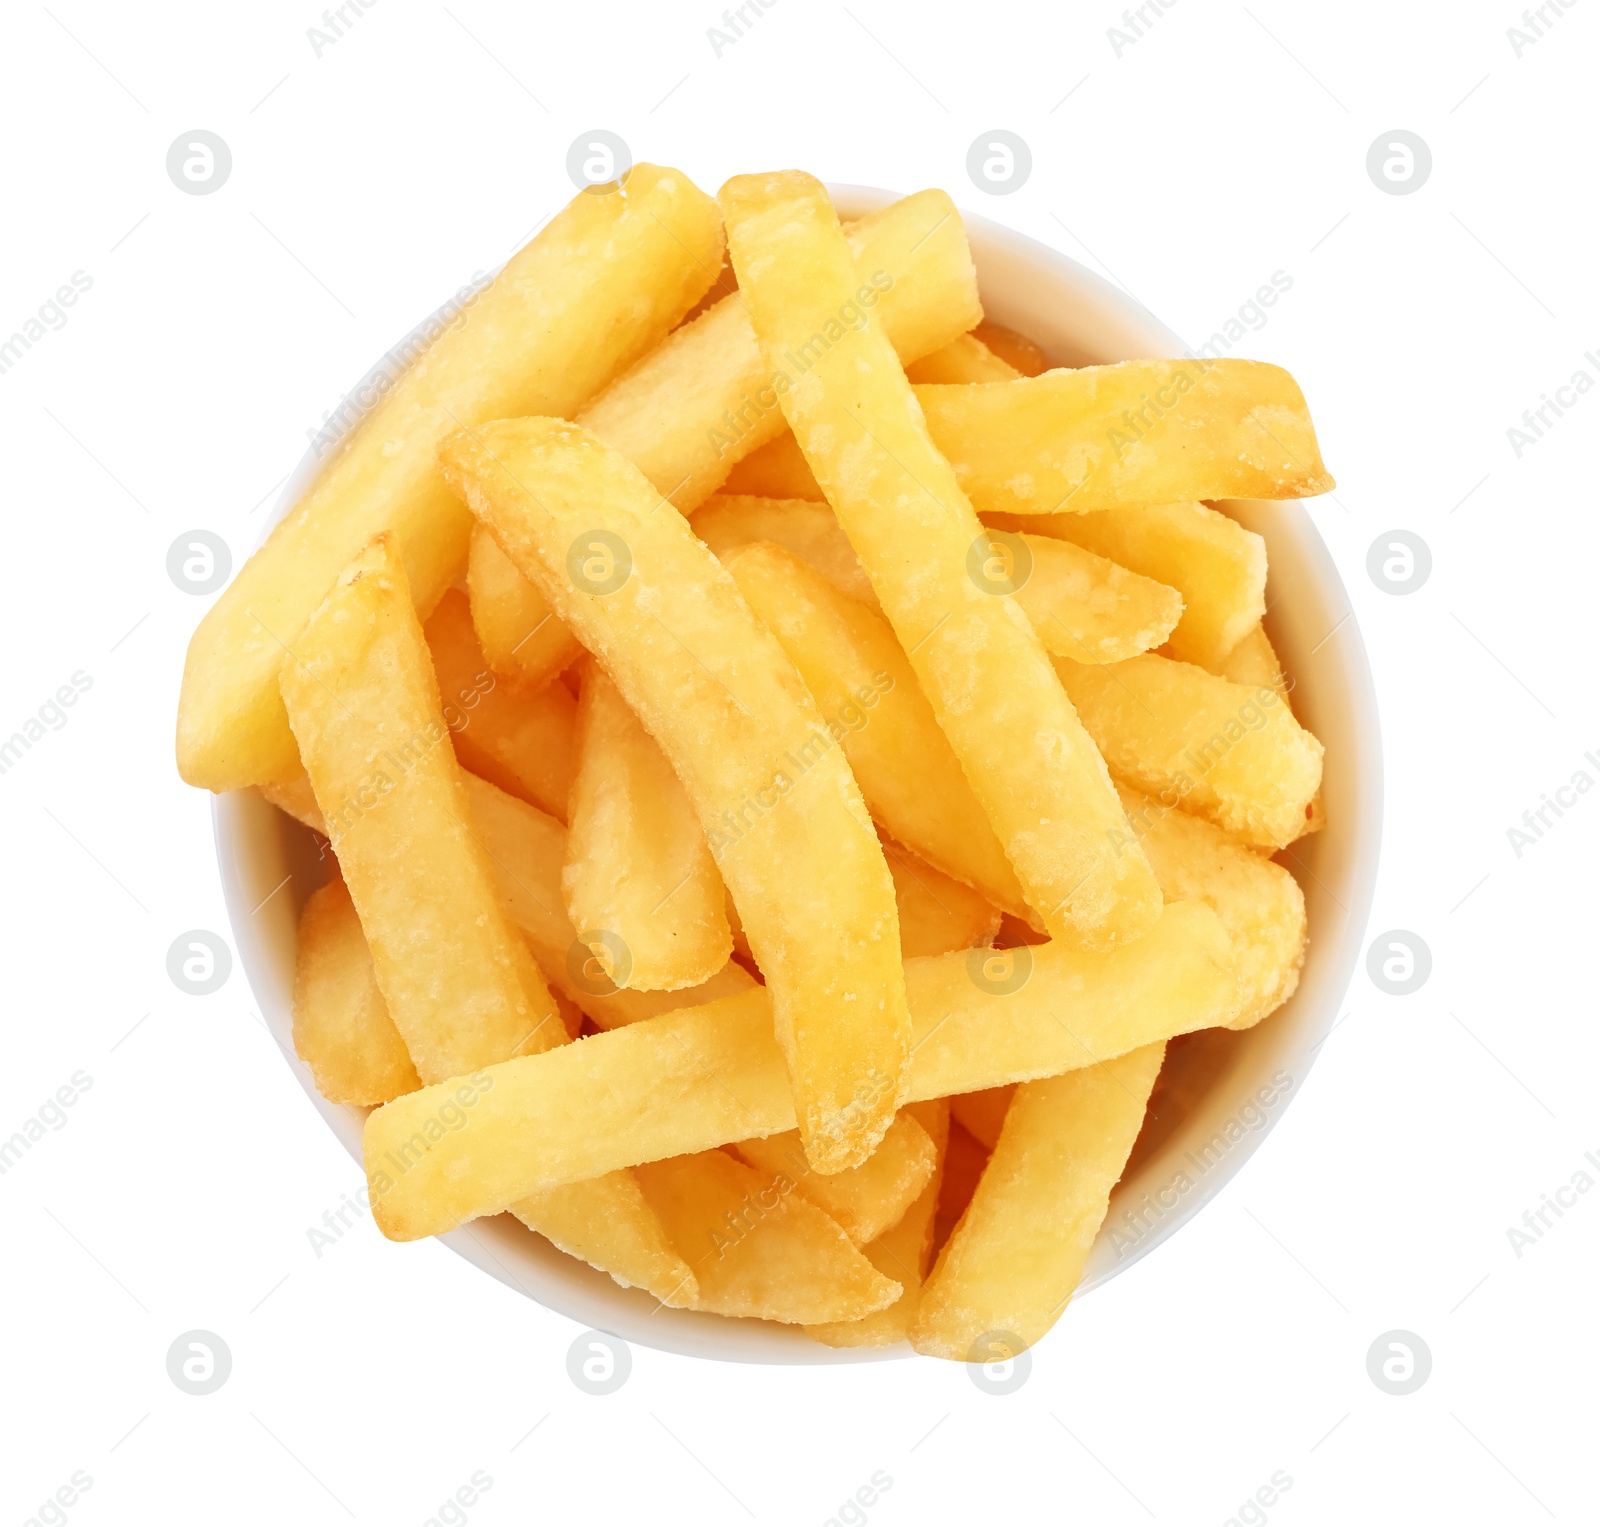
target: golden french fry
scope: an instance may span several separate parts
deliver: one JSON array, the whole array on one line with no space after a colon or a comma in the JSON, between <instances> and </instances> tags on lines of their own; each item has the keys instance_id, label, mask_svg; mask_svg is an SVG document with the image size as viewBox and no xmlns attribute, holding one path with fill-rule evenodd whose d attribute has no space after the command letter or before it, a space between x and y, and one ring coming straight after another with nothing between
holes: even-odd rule
<instances>
[{"instance_id":1,"label":"golden french fry","mask_svg":"<svg viewBox=\"0 0 1600 1527\"><path fill-rule=\"evenodd\" d=\"M1018 369L996 354L971 332L959 337L937 350L906 366L907 379L914 384L976 384L1014 380L1023 375Z\"/></svg>"},{"instance_id":2,"label":"golden french fry","mask_svg":"<svg viewBox=\"0 0 1600 1527\"><path fill-rule=\"evenodd\" d=\"M981 891L995 905L1025 917L1032 916L1015 874L893 631L880 615L836 590L823 576L777 545L757 544L729 553L728 566L746 600L784 647L839 742L871 810L886 832L931 864Z\"/></svg>"},{"instance_id":3,"label":"golden french fry","mask_svg":"<svg viewBox=\"0 0 1600 1527\"><path fill-rule=\"evenodd\" d=\"M466 594L448 589L424 627L456 755L464 768L553 815L565 819L573 772L576 702L565 686L553 681L534 691L491 672L477 639Z\"/></svg>"},{"instance_id":4,"label":"golden french fry","mask_svg":"<svg viewBox=\"0 0 1600 1527\"><path fill-rule=\"evenodd\" d=\"M432 1083L565 1038L551 996L526 947L502 914L486 859L467 821L467 802L432 668L394 537L384 534L354 560L308 623L280 676L286 710L347 885L367 936L380 989L421 1079Z\"/></svg>"},{"instance_id":5,"label":"golden french fry","mask_svg":"<svg viewBox=\"0 0 1600 1527\"><path fill-rule=\"evenodd\" d=\"M858 1248L899 1222L933 1175L938 1153L931 1137L909 1110L901 1110L871 1157L856 1167L830 1175L818 1174L807 1163L797 1130L740 1142L732 1146L739 1158L770 1180L779 1181L828 1214Z\"/></svg>"},{"instance_id":6,"label":"golden french fry","mask_svg":"<svg viewBox=\"0 0 1600 1527\"><path fill-rule=\"evenodd\" d=\"M756 496L783 499L824 500L824 494L791 431L786 428L783 432L736 463L725 480L724 489L731 496Z\"/></svg>"},{"instance_id":7,"label":"golden french fry","mask_svg":"<svg viewBox=\"0 0 1600 1527\"><path fill-rule=\"evenodd\" d=\"M1046 516L987 516L990 526L1062 539L1096 553L1139 574L1179 590L1184 610L1167 643L1173 657L1217 671L1230 652L1260 619L1265 609L1266 553L1264 540L1224 515L1197 502L1123 508L1099 513Z\"/></svg>"},{"instance_id":8,"label":"golden french fry","mask_svg":"<svg viewBox=\"0 0 1600 1527\"><path fill-rule=\"evenodd\" d=\"M593 437L561 420L505 421L453 437L440 448L444 471L525 576L534 580L584 645L598 657L686 786L774 1000L777 1034L789 1067L807 1155L820 1171L843 1170L869 1155L901 1103L909 1041L892 882L856 782L779 642L756 620L732 580L679 514L657 512L662 500L635 467Z\"/></svg>"},{"instance_id":9,"label":"golden french fry","mask_svg":"<svg viewBox=\"0 0 1600 1527\"><path fill-rule=\"evenodd\" d=\"M375 1217L384 1234L399 1241L434 1234L564 1182L796 1128L795 1104L773 1029L771 991L760 988L628 1026L401 1097L368 1117L363 1144ZM1050 944L1013 951L971 951L909 961L905 973L915 1021L910 1101L942 1097L1061 1073L1182 1033L1225 1024L1238 1015L1239 996L1229 940L1212 910L1198 903L1172 903L1144 939L1103 953Z\"/></svg>"},{"instance_id":10,"label":"golden french fry","mask_svg":"<svg viewBox=\"0 0 1600 1527\"><path fill-rule=\"evenodd\" d=\"M675 991L707 981L729 961L732 945L725 909L728 896L689 798L661 750L628 707L604 670L585 660L579 709L577 758L562 886L567 911L580 935L610 935L590 939L597 962L615 985L646 990Z\"/></svg>"},{"instance_id":11,"label":"golden french fry","mask_svg":"<svg viewBox=\"0 0 1600 1527\"><path fill-rule=\"evenodd\" d=\"M1241 640L1216 671L1231 683L1273 690L1286 701L1290 701L1290 686L1276 653L1259 622ZM1328 824L1320 787L1306 809L1306 817L1300 837L1322 830Z\"/></svg>"},{"instance_id":12,"label":"golden french fry","mask_svg":"<svg viewBox=\"0 0 1600 1527\"><path fill-rule=\"evenodd\" d=\"M907 959L988 945L999 930L1003 914L969 886L946 875L891 840L883 840L884 852L895 887L903 959Z\"/></svg>"},{"instance_id":13,"label":"golden french fry","mask_svg":"<svg viewBox=\"0 0 1600 1527\"><path fill-rule=\"evenodd\" d=\"M947 1100L940 1099L911 1105L907 1111L917 1117L934 1145L937 1157L934 1171L918 1197L896 1224L860 1249L877 1270L902 1285L903 1292L893 1305L860 1319L808 1326L807 1335L833 1348L894 1346L905 1339L932 1255L934 1227L949 1131L950 1112Z\"/></svg>"},{"instance_id":14,"label":"golden french fry","mask_svg":"<svg viewBox=\"0 0 1600 1527\"><path fill-rule=\"evenodd\" d=\"M1046 369L1047 365L1043 350L1034 340L1014 330L985 319L971 332L985 347L1026 377L1036 376Z\"/></svg>"},{"instance_id":15,"label":"golden french fry","mask_svg":"<svg viewBox=\"0 0 1600 1527\"><path fill-rule=\"evenodd\" d=\"M694 513L690 527L725 564L740 548L766 541L784 548L827 578L840 591L875 610L879 608L871 583L831 509L825 502L716 494Z\"/></svg>"},{"instance_id":16,"label":"golden french fry","mask_svg":"<svg viewBox=\"0 0 1600 1527\"><path fill-rule=\"evenodd\" d=\"M725 299L677 332L576 416L577 422L632 461L662 494L686 514L722 484L732 466L786 428L774 391L775 378L757 343L742 292ZM853 223L847 234L852 264L850 283L879 304L885 331L898 353L910 360L941 347L981 318L973 267L960 217L945 192L924 190ZM564 413L564 409L508 409L507 413Z\"/></svg>"},{"instance_id":17,"label":"golden french fry","mask_svg":"<svg viewBox=\"0 0 1600 1527\"><path fill-rule=\"evenodd\" d=\"M190 642L179 708L177 750L179 771L189 783L220 792L298 773L297 754L280 699L278 673L308 620L348 563L381 531L396 534L419 613L425 616L463 568L471 520L437 473L436 442L455 428L506 415L570 413L664 337L710 283L722 255L722 233L715 204L675 170L636 164L624 195L580 193L474 297L465 292L452 319L434 324L424 344L393 357L398 372L345 442L332 453L321 476L210 609Z\"/></svg>"},{"instance_id":18,"label":"golden french fry","mask_svg":"<svg viewBox=\"0 0 1600 1527\"><path fill-rule=\"evenodd\" d=\"M1004 593L985 588L977 576L990 545L954 474L932 443L895 352L857 289L857 277L835 215L820 182L797 171L734 178L720 192L732 261L757 334L780 382L778 401L851 541L1029 901L1054 937L1100 947L1140 937L1159 915L1159 889L1140 858L1105 853L1105 833L1122 819L1109 776L1053 673L1046 652L1020 608Z\"/></svg>"},{"instance_id":19,"label":"golden french fry","mask_svg":"<svg viewBox=\"0 0 1600 1527\"><path fill-rule=\"evenodd\" d=\"M1235 685L1198 667L1148 653L1114 665L1087 666L1056 659L1063 682L1086 727L1117 777L1170 805L1204 817L1251 844L1279 849L1300 835L1322 775L1323 745L1295 721L1286 702L1270 689Z\"/></svg>"},{"instance_id":20,"label":"golden french fry","mask_svg":"<svg viewBox=\"0 0 1600 1527\"><path fill-rule=\"evenodd\" d=\"M1228 1026L1237 1029L1251 1027L1287 1001L1297 987L1307 945L1308 931L1304 894L1288 870L1248 848L1214 824L1123 786L1119 791L1132 833L1138 836L1167 900L1199 900L1212 907L1232 942L1243 1010Z\"/></svg>"},{"instance_id":21,"label":"golden french fry","mask_svg":"<svg viewBox=\"0 0 1600 1527\"><path fill-rule=\"evenodd\" d=\"M554 613L536 587L527 581L505 556L485 527L475 523L470 535L467 578L472 620L488 667L534 691L543 687L581 656L582 647Z\"/></svg>"},{"instance_id":22,"label":"golden french fry","mask_svg":"<svg viewBox=\"0 0 1600 1527\"><path fill-rule=\"evenodd\" d=\"M637 1173L644 1195L693 1273L698 1287L693 1308L729 1315L804 1324L858 1318L891 1304L901 1293L900 1285L878 1273L828 1216L797 1193L719 1150L642 1165Z\"/></svg>"},{"instance_id":23,"label":"golden french fry","mask_svg":"<svg viewBox=\"0 0 1600 1527\"><path fill-rule=\"evenodd\" d=\"M997 1145L969 1204L924 1287L909 1339L919 1353L961 1361L989 1363L1033 1345L1051 1328L1072 1295L1141 1126L1166 1046L1158 1042L1096 1066L1018 1087ZM1002 1333L1018 1342L1013 1350L1001 1351L979 1340Z\"/></svg>"},{"instance_id":24,"label":"golden french fry","mask_svg":"<svg viewBox=\"0 0 1600 1527\"><path fill-rule=\"evenodd\" d=\"M961 1095L950 1099L952 1115L967 1131L987 1149L992 1151L998 1140L1005 1116L1016 1090L1015 1086L1004 1086Z\"/></svg>"},{"instance_id":25,"label":"golden french fry","mask_svg":"<svg viewBox=\"0 0 1600 1527\"><path fill-rule=\"evenodd\" d=\"M1113 510L1130 505L1235 497L1283 499L1327 492L1335 485L1324 467L1304 396L1290 374L1277 366L1243 359L1134 360L1112 365L1055 370L1033 378L975 386L919 386L917 392L931 435L980 513L1055 514Z\"/></svg>"},{"instance_id":26,"label":"golden french fry","mask_svg":"<svg viewBox=\"0 0 1600 1527\"><path fill-rule=\"evenodd\" d=\"M290 779L264 784L258 790L268 802L304 825L326 836L326 826L308 778L303 770Z\"/></svg>"},{"instance_id":27,"label":"golden french fry","mask_svg":"<svg viewBox=\"0 0 1600 1527\"><path fill-rule=\"evenodd\" d=\"M373 1107L422 1086L402 1039L389 1017L357 913L342 879L335 879L313 893L302 910L298 927L294 983L292 1029L296 1053L310 1068L319 1092L330 1101Z\"/></svg>"}]
</instances>

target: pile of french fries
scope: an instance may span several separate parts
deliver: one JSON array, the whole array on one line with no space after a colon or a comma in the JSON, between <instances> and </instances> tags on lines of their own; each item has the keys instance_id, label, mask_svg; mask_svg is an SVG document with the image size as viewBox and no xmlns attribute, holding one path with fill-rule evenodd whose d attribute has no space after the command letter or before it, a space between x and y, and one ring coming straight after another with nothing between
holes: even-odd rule
<instances>
[{"instance_id":1,"label":"pile of french fries","mask_svg":"<svg viewBox=\"0 0 1600 1527\"><path fill-rule=\"evenodd\" d=\"M1303 894L1272 855L1321 824L1322 745L1299 724L1264 628L1265 545L1207 501L1313 495L1331 487L1299 387L1270 364L1189 358L1052 371L1028 338L985 322L961 218L945 193L926 190L843 227L820 182L797 171L734 178L714 201L675 170L639 164L622 184L574 198L397 378L201 623L187 654L176 743L182 777L215 792L252 788L329 839L338 874L305 902L298 933L293 1038L325 1097L363 1108L370 1207L385 1236L408 1241L507 1211L562 1250L673 1307L791 1323L831 1346L890 1345L972 1362L1037 1342L1069 1302L1176 1036L1260 1022L1294 992L1307 941Z\"/></svg>"}]
</instances>

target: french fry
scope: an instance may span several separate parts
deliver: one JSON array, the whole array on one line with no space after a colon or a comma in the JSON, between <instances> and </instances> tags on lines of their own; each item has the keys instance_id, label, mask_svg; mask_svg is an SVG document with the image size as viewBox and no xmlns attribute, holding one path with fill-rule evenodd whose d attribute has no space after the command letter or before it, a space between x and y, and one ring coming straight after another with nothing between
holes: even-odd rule
<instances>
[{"instance_id":1,"label":"french fry","mask_svg":"<svg viewBox=\"0 0 1600 1527\"><path fill-rule=\"evenodd\" d=\"M1051 1328L1072 1295L1141 1126L1166 1046L1157 1042L1103 1064L1019 1087L997 1144L969 1205L924 1287L909 1338L918 1353L962 1361L994 1361L994 1351L974 1349L980 1337L1002 1332L1020 1343L1008 1356L1034 1344Z\"/></svg>"},{"instance_id":2,"label":"french fry","mask_svg":"<svg viewBox=\"0 0 1600 1527\"><path fill-rule=\"evenodd\" d=\"M577 703L565 686L552 682L534 691L490 672L474 628L467 596L452 588L444 594L424 628L457 757L465 769L551 814L565 820L573 771Z\"/></svg>"},{"instance_id":3,"label":"french fry","mask_svg":"<svg viewBox=\"0 0 1600 1527\"><path fill-rule=\"evenodd\" d=\"M1030 338L1012 329L985 319L972 331L973 335L993 353L1026 377L1036 376L1048 368L1042 348Z\"/></svg>"},{"instance_id":4,"label":"french fry","mask_svg":"<svg viewBox=\"0 0 1600 1527\"><path fill-rule=\"evenodd\" d=\"M1135 360L1111 365L1049 371L1037 377L975 386L919 386L917 391L933 440L949 461L973 505L982 513L1055 514L1113 510L1129 505L1235 497L1284 499L1328 492L1334 485L1323 464L1304 396L1287 370L1256 361L1195 359Z\"/></svg>"},{"instance_id":5,"label":"french fry","mask_svg":"<svg viewBox=\"0 0 1600 1527\"><path fill-rule=\"evenodd\" d=\"M522 1052L535 1052L565 1037L550 994L526 947L503 915L485 856L467 821L467 801L428 652L394 537L386 533L355 558L309 621L280 677L287 714L371 951L379 987L421 1079L433 1083Z\"/></svg>"},{"instance_id":6,"label":"french fry","mask_svg":"<svg viewBox=\"0 0 1600 1527\"><path fill-rule=\"evenodd\" d=\"M1054 675L1046 652L1017 604L979 585L969 568L982 560L983 532L951 469L931 442L904 374L861 288L835 214L819 181L798 172L734 178L720 192L731 258L764 352L790 384L777 386L780 406L869 575L884 610L1028 898L1053 936L1100 948L1141 936L1159 915L1159 890L1141 857L1105 853L1105 833L1122 819L1108 774Z\"/></svg>"},{"instance_id":7,"label":"french fry","mask_svg":"<svg viewBox=\"0 0 1600 1527\"><path fill-rule=\"evenodd\" d=\"M773 1036L771 990L760 987L700 1007L683 1009L404 1096L373 1113L366 1122L364 1149L375 1220L391 1240L433 1235L560 1183L796 1128L795 1106L781 1052ZM1172 903L1144 939L1102 953L1053 944L1034 947L1008 970L996 971L971 951L909 961L905 972L915 1023L909 1101L942 1097L1061 1073L1185 1032L1226 1024L1239 1014L1239 997L1229 940L1212 910L1198 903Z\"/></svg>"},{"instance_id":8,"label":"french fry","mask_svg":"<svg viewBox=\"0 0 1600 1527\"><path fill-rule=\"evenodd\" d=\"M900 1284L882 1276L823 1211L722 1151L710 1151L644 1165L636 1171L645 1197L694 1273L697 1289L694 1308L721 1314L801 1324L858 1318L889 1305L901 1294Z\"/></svg>"},{"instance_id":9,"label":"french fry","mask_svg":"<svg viewBox=\"0 0 1600 1527\"><path fill-rule=\"evenodd\" d=\"M635 467L585 432L560 420L515 420L454 436L440 450L445 472L525 576L532 578L586 647L597 656L684 783L772 995L777 1035L789 1068L807 1154L819 1171L843 1170L868 1156L900 1106L910 1043L891 879L856 782L780 644L755 618L730 577L679 515L656 513L662 500Z\"/></svg>"},{"instance_id":10,"label":"french fry","mask_svg":"<svg viewBox=\"0 0 1600 1527\"><path fill-rule=\"evenodd\" d=\"M840 593L824 577L778 546L758 543L731 553L727 564L746 601L783 645L838 740L871 810L886 832L935 867L977 889L996 906L1025 917L1032 915L1015 874L893 631L880 615Z\"/></svg>"},{"instance_id":11,"label":"french fry","mask_svg":"<svg viewBox=\"0 0 1600 1527\"><path fill-rule=\"evenodd\" d=\"M1231 683L1271 689L1286 701L1290 701L1290 686L1277 654L1259 622L1241 640L1216 671ZM1320 788L1306 808L1306 818L1300 837L1322 830L1327 826L1327 817Z\"/></svg>"},{"instance_id":12,"label":"french fry","mask_svg":"<svg viewBox=\"0 0 1600 1527\"><path fill-rule=\"evenodd\" d=\"M1089 666L1056 659L1063 683L1086 727L1117 777L1170 805L1206 818L1250 844L1277 849L1299 837L1322 774L1323 745L1295 721L1287 704L1270 689L1234 685L1198 667L1148 653L1115 665Z\"/></svg>"},{"instance_id":13,"label":"french fry","mask_svg":"<svg viewBox=\"0 0 1600 1527\"><path fill-rule=\"evenodd\" d=\"M1005 1086L961 1095L950 1099L952 1115L967 1131L987 1149L992 1151L998 1140L1005 1116L1016 1090L1015 1086Z\"/></svg>"},{"instance_id":14,"label":"french fry","mask_svg":"<svg viewBox=\"0 0 1600 1527\"><path fill-rule=\"evenodd\" d=\"M732 1147L740 1159L769 1179L783 1183L830 1216L855 1246L862 1246L899 1222L931 1178L938 1159L934 1141L908 1109L900 1111L873 1155L854 1169L825 1176L810 1169L796 1131L739 1142Z\"/></svg>"},{"instance_id":15,"label":"french fry","mask_svg":"<svg viewBox=\"0 0 1600 1527\"><path fill-rule=\"evenodd\" d=\"M726 565L738 550L762 541L778 545L821 573L841 592L877 611L878 605L872 585L830 507L824 502L715 494L691 517L691 528Z\"/></svg>"},{"instance_id":16,"label":"french fry","mask_svg":"<svg viewBox=\"0 0 1600 1527\"><path fill-rule=\"evenodd\" d=\"M905 367L907 378L914 384L978 384L1018 379L1023 373L995 353L972 333L968 333Z\"/></svg>"},{"instance_id":17,"label":"french fry","mask_svg":"<svg viewBox=\"0 0 1600 1527\"><path fill-rule=\"evenodd\" d=\"M786 428L774 394L774 378L757 342L742 292L727 298L678 331L577 415L575 421L630 459L671 503L687 514L722 484L733 465ZM981 317L974 272L961 219L944 191L923 191L853 223L847 234L853 267L850 284L879 293L885 331L898 353L911 361L955 339ZM542 410L518 409L505 412L527 414Z\"/></svg>"},{"instance_id":18,"label":"french fry","mask_svg":"<svg viewBox=\"0 0 1600 1527\"><path fill-rule=\"evenodd\" d=\"M946 875L887 838L882 843L895 888L903 958L908 959L988 945L999 930L1002 914L974 889Z\"/></svg>"},{"instance_id":19,"label":"french fry","mask_svg":"<svg viewBox=\"0 0 1600 1527\"><path fill-rule=\"evenodd\" d=\"M1177 589L1183 598L1183 612L1168 641L1171 656L1216 671L1240 640L1259 622L1265 608L1266 553L1264 540L1224 515L1197 502L1123 508L1099 513L1046 516L993 515L985 520L990 526L1067 540L1153 580Z\"/></svg>"},{"instance_id":20,"label":"french fry","mask_svg":"<svg viewBox=\"0 0 1600 1527\"><path fill-rule=\"evenodd\" d=\"M822 501L825 496L792 433L788 429L737 462L729 473L723 486L726 494Z\"/></svg>"},{"instance_id":21,"label":"french fry","mask_svg":"<svg viewBox=\"0 0 1600 1527\"><path fill-rule=\"evenodd\" d=\"M944 1172L934 1218L933 1245L935 1255L947 1243L976 1191L991 1152L989 1147L972 1134L955 1118L952 1110Z\"/></svg>"},{"instance_id":22,"label":"french fry","mask_svg":"<svg viewBox=\"0 0 1600 1527\"><path fill-rule=\"evenodd\" d=\"M727 894L691 802L658 745L644 729L602 668L586 659L579 708L577 756L562 890L574 928L612 935L592 942L595 958L613 984L645 990L675 991L707 981L727 963L733 949L725 909Z\"/></svg>"},{"instance_id":23,"label":"french fry","mask_svg":"<svg viewBox=\"0 0 1600 1527\"><path fill-rule=\"evenodd\" d=\"M942 1099L911 1105L908 1111L916 1116L933 1143L937 1157L934 1171L921 1193L896 1224L862 1247L863 1253L878 1271L901 1284L903 1292L893 1305L860 1319L808 1326L806 1334L826 1345L839 1348L891 1346L905 1340L932 1256L934 1220L938 1204L950 1118L948 1103Z\"/></svg>"},{"instance_id":24,"label":"french fry","mask_svg":"<svg viewBox=\"0 0 1600 1527\"><path fill-rule=\"evenodd\" d=\"M357 913L342 879L335 879L314 892L303 907L298 926L291 1029L296 1052L310 1069L320 1094L331 1101L369 1107L389 1101L422 1085L406 1047L388 1014Z\"/></svg>"},{"instance_id":25,"label":"french fry","mask_svg":"<svg viewBox=\"0 0 1600 1527\"><path fill-rule=\"evenodd\" d=\"M329 460L321 476L210 609L190 642L179 709L176 748L179 772L189 783L218 792L293 776L298 770L297 753L280 698L278 675L286 654L345 567L381 531L396 535L419 613L425 616L464 567L470 519L437 473L436 443L453 429L496 417L534 413L569 414L663 338L712 281L722 256L722 233L715 204L677 171L640 163L629 177L626 195L579 194L413 357L405 351L393 357L396 367L409 362Z\"/></svg>"},{"instance_id":26,"label":"french fry","mask_svg":"<svg viewBox=\"0 0 1600 1527\"><path fill-rule=\"evenodd\" d=\"M475 523L470 535L467 577L473 623L487 663L494 672L518 681L529 690L541 689L579 658L583 649L540 594L515 568L484 527Z\"/></svg>"},{"instance_id":27,"label":"french fry","mask_svg":"<svg viewBox=\"0 0 1600 1527\"><path fill-rule=\"evenodd\" d=\"M1201 900L1215 911L1234 948L1234 967L1239 977L1242 1011L1227 1027L1242 1029L1252 1026L1286 1002L1296 989L1307 946L1308 930L1304 893L1284 867L1247 848L1217 826L1123 786L1119 790L1130 829L1138 837L1167 900Z\"/></svg>"}]
</instances>

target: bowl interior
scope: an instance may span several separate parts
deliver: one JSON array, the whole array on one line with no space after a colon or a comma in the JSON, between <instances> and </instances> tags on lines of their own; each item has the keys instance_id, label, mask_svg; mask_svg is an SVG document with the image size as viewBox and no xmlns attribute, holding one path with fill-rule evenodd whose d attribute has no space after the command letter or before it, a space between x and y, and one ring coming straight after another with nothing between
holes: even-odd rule
<instances>
[{"instance_id":1,"label":"bowl interior","mask_svg":"<svg viewBox=\"0 0 1600 1527\"><path fill-rule=\"evenodd\" d=\"M1281 856L1306 891L1311 943L1299 990L1284 1008L1251 1031L1209 1031L1172 1043L1150 1114L1087 1266L1080 1293L1101 1284L1161 1242L1214 1196L1254 1151L1297 1090L1335 1018L1355 964L1372 896L1382 812L1378 718L1369 665L1343 585L1307 512L1297 503L1233 502L1220 506L1266 539L1269 553L1268 630L1294 686L1295 711L1327 746L1324 795L1330 826ZM553 1248L506 1215L464 1226L441 1239L483 1271L570 1318L638 1343L684 1354L724 1360L790 1363L856 1362L907 1355L909 1348L835 1352L782 1325L670 1310ZM271 1032L313 1104L358 1164L364 1110L326 1102L292 1048L291 999L298 911L330 870L314 835L247 790L215 799L214 827L225 898L240 959ZM987 316L1037 339L1053 364L1079 365L1185 353L1179 338L1114 287L1058 252L977 217L965 218ZM321 459L309 449L274 507L273 524L293 507L317 473ZM835 185L830 190L843 215L859 215L893 199L891 192ZM355 398L389 365L384 360L351 392Z\"/></svg>"}]
</instances>

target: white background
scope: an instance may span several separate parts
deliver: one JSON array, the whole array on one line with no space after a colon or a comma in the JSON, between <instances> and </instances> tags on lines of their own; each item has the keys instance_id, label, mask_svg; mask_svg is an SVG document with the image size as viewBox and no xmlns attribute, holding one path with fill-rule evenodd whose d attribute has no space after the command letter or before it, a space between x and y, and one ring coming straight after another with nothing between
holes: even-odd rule
<instances>
[{"instance_id":1,"label":"white background","mask_svg":"<svg viewBox=\"0 0 1600 1527\"><path fill-rule=\"evenodd\" d=\"M1594 282L1594 7L1577 3L1517 56L1515 3L1174 4L1117 56L1113 4L950 6L779 0L717 57L712 2L556 7L380 0L317 57L312 5L114 5L7 7L0 336L20 326L80 269L93 287L0 381L5 587L0 733L10 734L79 669L94 687L0 782L7 873L2 1136L81 1069L93 1084L0 1184L0 1522L23 1522L79 1469L94 1482L65 1515L74 1523L422 1523L479 1469L494 1480L467 1519L822 1523L878 1470L893 1478L867 1519L1223 1523L1280 1469L1293 1486L1253 1520L1287 1523L1592 1521L1600 1192L1589 1194L1518 1258L1506 1231L1598 1153L1592 889L1600 799L1589 795L1518 859L1506 831L1600 747L1593 678L1595 394L1517 459L1505 432L1600 349ZM1413 997L1382 996L1358 970L1343 1019L1275 1133L1217 1203L1154 1254L1068 1312L1015 1395L983 1395L959 1366L923 1361L808 1369L713 1365L636 1348L630 1382L605 1399L577 1392L564 1365L577 1330L432 1243L391 1246L365 1223L317 1258L306 1231L360 1182L262 1026L241 973L210 998L181 995L165 975L167 946L188 928L226 930L206 798L176 779L170 746L183 649L205 603L168 580L166 549L182 531L209 527L242 559L312 427L380 353L475 271L495 266L568 196L567 145L597 126L714 190L728 174L799 164L826 178L909 190L930 184L1108 274L1196 345L1281 269L1294 285L1240 352L1288 365L1306 389L1338 491L1311 506L1352 594L1383 702L1388 818L1373 929L1411 928L1433 949L1432 979ZM175 136L200 126L226 139L234 170L214 196L180 195L163 167ZM172 1338L201 1327L227 1340L234 1372L209 1398L180 1393L164 1369ZM1428 142L1434 170L1415 195L1382 195L1365 173L1368 145L1398 126ZM1400 1399L1368 1380L1367 1347L1392 1327L1419 1333L1434 1354L1428 1384ZM1429 543L1433 576L1409 597L1379 592L1365 572L1369 544L1399 526ZM1032 145L1031 180L1002 199L967 180L967 146L998 126Z\"/></svg>"}]
</instances>

